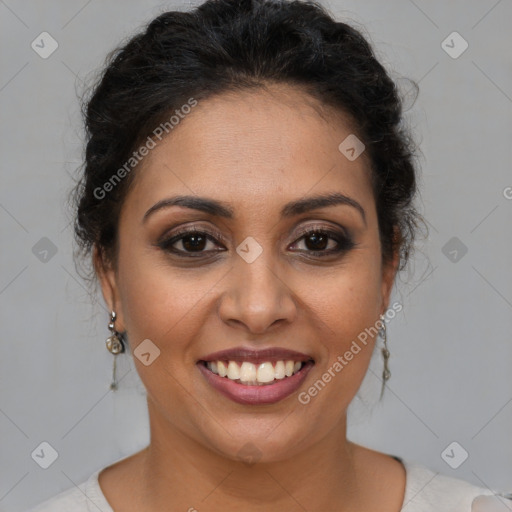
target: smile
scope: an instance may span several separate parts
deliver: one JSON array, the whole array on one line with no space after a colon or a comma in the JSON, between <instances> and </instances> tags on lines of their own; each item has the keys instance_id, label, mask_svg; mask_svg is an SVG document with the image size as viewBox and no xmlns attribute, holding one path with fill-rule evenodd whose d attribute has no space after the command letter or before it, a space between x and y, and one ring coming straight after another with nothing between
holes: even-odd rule
<instances>
[{"instance_id":1,"label":"smile","mask_svg":"<svg viewBox=\"0 0 512 512\"><path fill-rule=\"evenodd\" d=\"M209 385L221 394L235 402L246 405L261 405L275 403L296 392L315 363L309 355L283 349L266 349L257 351L250 349L239 348L218 352L197 361L197 366Z\"/></svg>"}]
</instances>

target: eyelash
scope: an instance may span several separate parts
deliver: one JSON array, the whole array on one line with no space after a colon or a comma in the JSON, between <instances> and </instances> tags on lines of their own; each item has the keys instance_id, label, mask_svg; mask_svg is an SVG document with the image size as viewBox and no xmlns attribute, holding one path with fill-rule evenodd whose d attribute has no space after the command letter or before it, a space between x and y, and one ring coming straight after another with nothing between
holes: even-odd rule
<instances>
[{"instance_id":1,"label":"eyelash","mask_svg":"<svg viewBox=\"0 0 512 512\"><path fill-rule=\"evenodd\" d=\"M296 244L300 240L312 234L326 235L338 243L338 248L334 249L319 251L315 251L307 250L298 252L305 252L311 255L323 257L330 256L334 254L341 254L349 251L357 245L351 238L337 232L325 228L312 226L302 230L299 237L292 245ZM216 243L218 239L224 238L219 232L202 231L196 228L185 228L174 234L171 238L165 239L157 243L157 246L164 250L185 258L198 258L211 251L200 251L196 253L179 250L172 247L175 243L192 235L203 235L210 241ZM213 251L214 252L224 252L222 251Z\"/></svg>"}]
</instances>

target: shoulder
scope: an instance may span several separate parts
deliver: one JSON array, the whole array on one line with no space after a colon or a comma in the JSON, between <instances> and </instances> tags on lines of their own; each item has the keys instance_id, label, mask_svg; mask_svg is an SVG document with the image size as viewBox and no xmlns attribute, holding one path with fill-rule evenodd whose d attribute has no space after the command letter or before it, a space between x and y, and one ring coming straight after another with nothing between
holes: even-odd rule
<instances>
[{"instance_id":1,"label":"shoulder","mask_svg":"<svg viewBox=\"0 0 512 512\"><path fill-rule=\"evenodd\" d=\"M84 481L80 484L60 493L25 512L114 512L102 491L99 482L99 474L106 469L126 461L135 459L142 451L128 455L124 455L116 459L108 465L98 469L91 474L88 479Z\"/></svg>"},{"instance_id":2,"label":"shoulder","mask_svg":"<svg viewBox=\"0 0 512 512\"><path fill-rule=\"evenodd\" d=\"M28 512L88 512L100 510L103 512L113 512L100 489L98 481L98 475L103 468L101 468L93 473L89 478L78 485L64 491L44 501L27 511Z\"/></svg>"},{"instance_id":3,"label":"shoulder","mask_svg":"<svg viewBox=\"0 0 512 512\"><path fill-rule=\"evenodd\" d=\"M82 492L78 488L74 487L73 488L66 490L28 510L27 512L61 512L68 511L85 512L89 510L86 507L85 498ZM84 484L82 484L78 487L83 488Z\"/></svg>"},{"instance_id":4,"label":"shoulder","mask_svg":"<svg viewBox=\"0 0 512 512\"><path fill-rule=\"evenodd\" d=\"M472 484L464 480L448 476L431 470L416 462L402 460L406 470L406 489L401 512L430 512L434 510L438 512L475 512L487 510L494 510L493 503L499 506L508 501L505 497L499 498L489 489Z\"/></svg>"}]
</instances>

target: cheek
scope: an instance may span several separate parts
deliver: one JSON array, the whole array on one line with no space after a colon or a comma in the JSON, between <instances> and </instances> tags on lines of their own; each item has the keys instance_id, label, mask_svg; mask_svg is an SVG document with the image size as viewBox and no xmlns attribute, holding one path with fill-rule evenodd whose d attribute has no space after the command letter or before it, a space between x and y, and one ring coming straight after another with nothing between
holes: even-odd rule
<instances>
[{"instance_id":1,"label":"cheek","mask_svg":"<svg viewBox=\"0 0 512 512\"><path fill-rule=\"evenodd\" d=\"M305 284L308 288L307 294L309 307L315 311L331 330L332 334L343 334L342 339L351 334L356 334L370 324L374 323L379 316L381 305L381 283L380 268L369 251L357 253L342 266L319 279L311 279L315 283L312 287L309 279Z\"/></svg>"},{"instance_id":2,"label":"cheek","mask_svg":"<svg viewBox=\"0 0 512 512\"><path fill-rule=\"evenodd\" d=\"M319 339L323 346L322 348L326 356L322 371L331 369L331 373L342 376L336 379L335 387L340 385L345 389L344 393L353 387L357 388L366 371L372 354L378 328L374 326L379 317L381 305L380 268L369 252L361 252L349 263L327 279L322 280L322 287L316 287L310 298L310 310L314 310L318 316L317 324L323 326L322 333Z\"/></svg>"},{"instance_id":3,"label":"cheek","mask_svg":"<svg viewBox=\"0 0 512 512\"><path fill-rule=\"evenodd\" d=\"M205 317L209 291L213 281L204 273L202 278L193 276L190 270L177 271L147 258L141 258L136 265L131 264L124 267L120 261L120 280L123 284L121 292L123 312L136 370L149 396L172 423L184 423L192 431L193 425L188 418L189 414L180 416L180 411L186 409L190 410L197 405L192 392L183 393L183 386L190 387L188 383L191 377L191 364L195 364L195 357L197 350L194 340L200 339ZM151 340L161 352L147 367L138 356L137 346L146 339ZM130 261L130 254L127 254L126 261Z\"/></svg>"},{"instance_id":4,"label":"cheek","mask_svg":"<svg viewBox=\"0 0 512 512\"><path fill-rule=\"evenodd\" d=\"M186 269L177 270L152 258L133 254L126 253L125 261L131 264L125 264L120 260L120 274L122 306L128 335L134 348L145 339L150 339L158 346L165 357L165 351L172 350L174 358L185 359L187 355L187 349L201 328L203 322L209 291L212 285L212 276L206 272L200 273L196 270Z\"/></svg>"}]
</instances>

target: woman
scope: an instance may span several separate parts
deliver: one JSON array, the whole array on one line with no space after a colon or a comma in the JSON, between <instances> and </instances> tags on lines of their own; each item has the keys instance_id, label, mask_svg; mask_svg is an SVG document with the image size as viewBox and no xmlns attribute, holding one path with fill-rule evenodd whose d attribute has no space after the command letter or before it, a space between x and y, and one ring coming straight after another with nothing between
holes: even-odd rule
<instances>
[{"instance_id":1,"label":"woman","mask_svg":"<svg viewBox=\"0 0 512 512\"><path fill-rule=\"evenodd\" d=\"M304 2L209 0L190 13L165 12L114 54L86 107L87 147L83 179L77 190L76 236L85 256L92 255L95 274L110 312L108 348L114 355L129 349L147 394L151 441L145 449L97 471L77 489L71 489L40 505L35 511L111 511L366 511L397 512L486 510L499 504L491 492L463 481L435 474L423 466L352 443L346 437L346 412L364 377L379 333L383 340L383 383L389 378L386 323L402 306L389 303L396 273L406 267L421 218L413 204L417 189L412 145L401 124L401 105L395 86L361 34L346 24L334 21L318 4Z\"/></svg>"}]
</instances>

